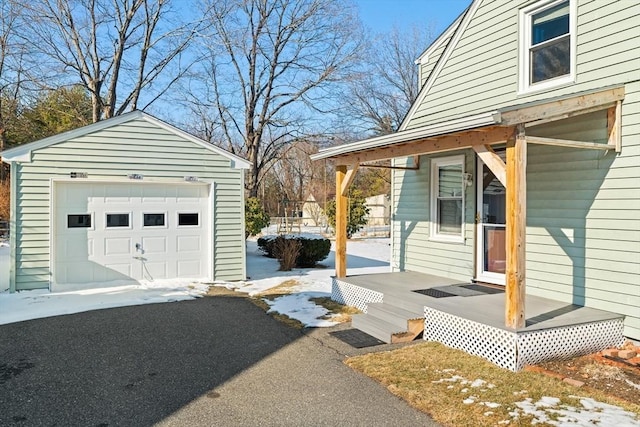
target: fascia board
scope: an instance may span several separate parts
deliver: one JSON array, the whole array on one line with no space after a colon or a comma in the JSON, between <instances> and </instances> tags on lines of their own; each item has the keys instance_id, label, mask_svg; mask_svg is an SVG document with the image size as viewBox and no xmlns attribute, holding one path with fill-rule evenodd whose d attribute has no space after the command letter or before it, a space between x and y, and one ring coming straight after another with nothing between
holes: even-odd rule
<instances>
[{"instance_id":1,"label":"fascia board","mask_svg":"<svg viewBox=\"0 0 640 427\"><path fill-rule=\"evenodd\" d=\"M495 110L477 115L464 117L445 122L408 130L401 131L391 134L372 138L322 150L311 156L311 160L318 160L365 150L369 150L384 147L398 143L403 143L466 130L497 124L496 117L500 117Z\"/></svg>"},{"instance_id":2,"label":"fascia board","mask_svg":"<svg viewBox=\"0 0 640 427\"><path fill-rule=\"evenodd\" d=\"M85 126L26 144L4 151L0 154L6 162L19 161L24 161L25 156L30 152L72 139L76 138L120 124L142 117L144 113L140 111L134 111L125 114L101 121Z\"/></svg>"},{"instance_id":3,"label":"fascia board","mask_svg":"<svg viewBox=\"0 0 640 427\"><path fill-rule=\"evenodd\" d=\"M157 118L144 113L143 119L181 137L206 149L222 156L230 160L234 169L247 169L250 167L250 163L246 160L227 151L175 127Z\"/></svg>"}]
</instances>

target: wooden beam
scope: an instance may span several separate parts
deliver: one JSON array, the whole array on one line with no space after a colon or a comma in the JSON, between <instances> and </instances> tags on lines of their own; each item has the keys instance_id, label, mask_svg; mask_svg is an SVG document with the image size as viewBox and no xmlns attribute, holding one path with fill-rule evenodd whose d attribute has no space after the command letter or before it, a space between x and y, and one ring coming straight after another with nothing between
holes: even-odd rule
<instances>
[{"instance_id":1,"label":"wooden beam","mask_svg":"<svg viewBox=\"0 0 640 427\"><path fill-rule=\"evenodd\" d=\"M621 116L622 112L622 101L617 101L614 107L609 108L607 112L607 116L608 144L615 147L615 152L619 153L621 150L621 140L622 120Z\"/></svg>"},{"instance_id":2,"label":"wooden beam","mask_svg":"<svg viewBox=\"0 0 640 427\"><path fill-rule=\"evenodd\" d=\"M505 323L508 328L517 329L525 326L525 315L526 267L525 263L526 247L526 180L527 142L525 135L524 125L518 125L515 138L508 141L506 152L507 156L506 169L506 270L505 279L506 283L505 296Z\"/></svg>"},{"instance_id":3,"label":"wooden beam","mask_svg":"<svg viewBox=\"0 0 640 427\"><path fill-rule=\"evenodd\" d=\"M354 179L359 166L358 164L354 164L347 172L343 182L342 185L340 193L341 195L347 197L349 188L353 182Z\"/></svg>"},{"instance_id":4,"label":"wooden beam","mask_svg":"<svg viewBox=\"0 0 640 427\"><path fill-rule=\"evenodd\" d=\"M572 115L605 109L612 104L622 100L625 94L624 86L594 93L577 96L570 98L543 103L538 103L534 105L500 113L500 123L503 125L516 125L522 123L528 123L540 121L546 121L568 117Z\"/></svg>"},{"instance_id":5,"label":"wooden beam","mask_svg":"<svg viewBox=\"0 0 640 427\"><path fill-rule=\"evenodd\" d=\"M506 127L499 126L488 128L486 132L468 131L420 140L413 141L401 144L395 144L367 151L355 152L335 157L336 164L341 165L345 165L358 164L400 157L404 157L455 150L463 148L469 148L474 145L489 145L502 143L511 137L514 131L514 127Z\"/></svg>"},{"instance_id":6,"label":"wooden beam","mask_svg":"<svg viewBox=\"0 0 640 427\"><path fill-rule=\"evenodd\" d=\"M527 143L532 143L537 144L558 146L562 147L571 148L590 149L609 150L615 149L614 145L598 143L570 140L532 136L527 135L526 138Z\"/></svg>"},{"instance_id":7,"label":"wooden beam","mask_svg":"<svg viewBox=\"0 0 640 427\"><path fill-rule=\"evenodd\" d=\"M394 170L419 170L419 166L412 166L408 167L396 166L378 165L366 164L361 164L360 167L369 168L389 169Z\"/></svg>"},{"instance_id":8,"label":"wooden beam","mask_svg":"<svg viewBox=\"0 0 640 427\"><path fill-rule=\"evenodd\" d=\"M472 147L478 156L482 161L491 171L495 176L502 184L506 188L507 185L506 180L506 166L502 159L494 152L491 146L485 145L474 145Z\"/></svg>"},{"instance_id":9,"label":"wooden beam","mask_svg":"<svg viewBox=\"0 0 640 427\"><path fill-rule=\"evenodd\" d=\"M336 237L335 274L337 278L346 277L346 251L347 229L347 197L342 194L342 189L346 174L347 174L347 167L343 165L336 165Z\"/></svg>"}]
</instances>

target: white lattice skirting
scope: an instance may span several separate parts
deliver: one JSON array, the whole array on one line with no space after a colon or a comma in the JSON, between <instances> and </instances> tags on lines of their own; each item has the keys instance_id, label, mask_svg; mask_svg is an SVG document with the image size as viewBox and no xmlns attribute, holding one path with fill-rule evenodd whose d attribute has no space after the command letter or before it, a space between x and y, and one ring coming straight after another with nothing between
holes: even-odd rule
<instances>
[{"instance_id":1,"label":"white lattice skirting","mask_svg":"<svg viewBox=\"0 0 640 427\"><path fill-rule=\"evenodd\" d=\"M514 371L519 371L526 365L539 363L547 360L572 357L597 352L609 347L621 346L624 341L623 334L623 318L540 330L514 332L479 323L431 308L425 306L425 327L423 336L425 340L439 342L446 345L486 359L501 367Z\"/></svg>"},{"instance_id":2,"label":"white lattice skirting","mask_svg":"<svg viewBox=\"0 0 640 427\"><path fill-rule=\"evenodd\" d=\"M383 293L357 286L341 281L334 277L332 280L332 300L342 304L355 307L365 313L367 312L367 307L369 303L383 303Z\"/></svg>"}]
</instances>

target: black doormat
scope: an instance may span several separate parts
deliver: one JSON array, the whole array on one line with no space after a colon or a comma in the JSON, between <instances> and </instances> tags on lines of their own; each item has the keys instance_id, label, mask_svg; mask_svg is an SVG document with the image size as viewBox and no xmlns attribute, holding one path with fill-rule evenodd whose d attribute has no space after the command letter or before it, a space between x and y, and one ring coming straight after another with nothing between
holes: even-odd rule
<instances>
[{"instance_id":1,"label":"black doormat","mask_svg":"<svg viewBox=\"0 0 640 427\"><path fill-rule=\"evenodd\" d=\"M457 296L465 297L469 297L488 294L504 293L504 290L499 288L495 288L488 286L476 284L458 284L454 285L451 285L435 287L427 289L416 290L412 291L435 298L441 298Z\"/></svg>"},{"instance_id":2,"label":"black doormat","mask_svg":"<svg viewBox=\"0 0 640 427\"><path fill-rule=\"evenodd\" d=\"M329 334L351 346L355 348L361 348L374 346L378 345L385 344L384 342L380 340L357 329L346 329L348 330L343 330L331 332Z\"/></svg>"},{"instance_id":3,"label":"black doormat","mask_svg":"<svg viewBox=\"0 0 640 427\"><path fill-rule=\"evenodd\" d=\"M456 296L455 294L449 293L441 290L437 288L427 288L429 289L414 290L413 292L419 293L425 295L435 298L442 298Z\"/></svg>"}]
</instances>

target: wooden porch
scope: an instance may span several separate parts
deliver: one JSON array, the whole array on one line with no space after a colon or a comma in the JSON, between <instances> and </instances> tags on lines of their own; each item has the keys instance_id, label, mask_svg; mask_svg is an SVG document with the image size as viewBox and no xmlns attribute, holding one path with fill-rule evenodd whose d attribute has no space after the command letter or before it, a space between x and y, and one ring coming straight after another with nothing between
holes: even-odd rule
<instances>
[{"instance_id":1,"label":"wooden porch","mask_svg":"<svg viewBox=\"0 0 640 427\"><path fill-rule=\"evenodd\" d=\"M624 339L622 333L624 316L596 309L569 304L530 295L525 295L527 311L524 326L514 329L505 326L504 317L505 293L498 288L484 288L475 284L414 272L397 272L333 278L332 300L360 308L365 314L354 317L353 326L385 342L392 342L394 337L406 337L416 319L424 325L423 339L439 342L485 358L507 369L520 370L525 365L556 358L564 358L599 351L607 347L621 345Z\"/></svg>"}]
</instances>

